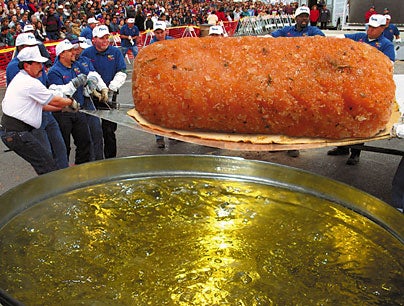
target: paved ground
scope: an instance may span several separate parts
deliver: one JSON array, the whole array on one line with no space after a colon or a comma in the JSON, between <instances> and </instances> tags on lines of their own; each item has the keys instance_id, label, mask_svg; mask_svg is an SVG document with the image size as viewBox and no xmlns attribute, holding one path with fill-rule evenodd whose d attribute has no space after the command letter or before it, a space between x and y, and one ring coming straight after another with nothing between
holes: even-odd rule
<instances>
[{"instance_id":1,"label":"paved ground","mask_svg":"<svg viewBox=\"0 0 404 306\"><path fill-rule=\"evenodd\" d=\"M365 191L389 203L390 199L391 181L400 160L399 156L368 152L362 152L360 163L355 166L349 166L345 164L347 156L330 157L326 155L328 148L304 150L298 158L290 158L283 152L243 152L223 150L191 144L168 142L168 147L162 150L156 147L153 135L134 130L120 125L117 132L118 142L118 157L151 154L205 154L235 156L239 156L249 159L262 160L285 165L302 169L340 181ZM6 147L0 142L0 194L36 176L30 165L12 152L5 152ZM376 146L404 150L404 140L393 139L395 140L376 141L369 144ZM121 103L130 107L132 103L130 77L121 91L120 98ZM398 62L395 66L395 73L404 75L404 62ZM0 90L0 98L4 96L4 90Z\"/></svg>"}]
</instances>

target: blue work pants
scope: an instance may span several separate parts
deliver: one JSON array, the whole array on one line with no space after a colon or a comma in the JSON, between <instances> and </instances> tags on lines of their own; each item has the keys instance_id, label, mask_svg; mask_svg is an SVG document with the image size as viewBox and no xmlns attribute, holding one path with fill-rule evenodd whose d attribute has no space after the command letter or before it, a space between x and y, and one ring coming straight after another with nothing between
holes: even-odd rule
<instances>
[{"instance_id":1,"label":"blue work pants","mask_svg":"<svg viewBox=\"0 0 404 306\"><path fill-rule=\"evenodd\" d=\"M101 160L104 158L103 147L103 133L101 125L101 121L98 117L86 114L87 122L89 128L91 139L91 146L90 150L91 160ZM96 110L93 102L89 97L85 97L83 106L83 109L90 110Z\"/></svg>"},{"instance_id":2,"label":"blue work pants","mask_svg":"<svg viewBox=\"0 0 404 306\"><path fill-rule=\"evenodd\" d=\"M33 135L32 131L26 131L18 132L14 131L0 130L0 135L3 142L9 149L13 151L18 155L31 164L35 171L39 175L44 174L53 171L58 170L56 163L52 155L40 142L37 137Z\"/></svg>"},{"instance_id":3,"label":"blue work pants","mask_svg":"<svg viewBox=\"0 0 404 306\"><path fill-rule=\"evenodd\" d=\"M71 149L70 142L70 137L72 136L76 147L75 158L75 164L81 164L90 161L90 157L91 139L88 125L86 115L80 112L54 112L54 116L58 123L63 137L67 152L67 157L69 158Z\"/></svg>"},{"instance_id":4,"label":"blue work pants","mask_svg":"<svg viewBox=\"0 0 404 306\"><path fill-rule=\"evenodd\" d=\"M134 45L130 47L121 47L121 51L123 55L123 57L125 57L129 49L130 51L131 49L134 59L137 56L138 52L138 47L135 45Z\"/></svg>"},{"instance_id":5,"label":"blue work pants","mask_svg":"<svg viewBox=\"0 0 404 306\"><path fill-rule=\"evenodd\" d=\"M42 124L40 129L44 129L46 132L53 156L57 165L59 169L67 168L69 166L68 162L67 153L66 147L58 124L56 120L51 112L43 112L42 117Z\"/></svg>"}]
</instances>

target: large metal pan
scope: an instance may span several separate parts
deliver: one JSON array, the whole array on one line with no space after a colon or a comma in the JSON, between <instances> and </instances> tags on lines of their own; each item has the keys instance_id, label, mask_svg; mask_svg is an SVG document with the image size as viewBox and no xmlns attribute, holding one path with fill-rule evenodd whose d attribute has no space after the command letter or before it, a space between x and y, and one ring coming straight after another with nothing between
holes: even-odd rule
<instances>
[{"instance_id":1,"label":"large metal pan","mask_svg":"<svg viewBox=\"0 0 404 306\"><path fill-rule=\"evenodd\" d=\"M277 259L283 242L289 250L295 249L298 253L311 247L311 244L300 245L295 235L306 230L302 224L287 225L296 211L307 213L318 210L318 218L305 220L305 224L325 224L324 233L332 234L332 243L341 248L346 244L350 245L352 251L359 254L361 258L357 258L360 264L367 263L368 250L356 250L352 240L344 235L344 231L333 231L326 223L322 223L322 218L338 218L339 222L338 229L368 223L388 239L379 240L375 236L369 237L369 232L363 233L372 244L384 249L390 249L384 242L392 240L395 244L394 251L404 250L404 216L392 207L370 195L341 183L300 170L275 164L230 157L179 155L161 155L157 156L143 156L114 159L80 165L35 178L7 192L0 197L0 248L3 240L3 229L15 220L24 212L42 202L81 188L92 189L96 185L125 180L174 179L182 178L213 179L220 182L232 181L255 184L269 188L274 187L282 191L293 192L295 201L292 205L280 202L279 206L292 207L291 214L284 220L273 220L287 226L286 237L273 237L276 246L265 245L272 250L264 256L262 250L251 257L253 261L273 256L273 260ZM178 230L178 236L174 241L180 244L187 242L191 251L205 257L192 263L183 255L182 266L170 266L169 273L178 268L183 272L176 274L175 284L182 288L165 287L165 280L158 279L154 286L162 285L158 292L171 291L170 295L166 296L164 302L206 305L227 301L229 303L238 301L249 304L253 302L239 295L239 287L229 291L223 290L223 278L227 277L226 273L220 274L221 280L215 278L221 269L237 270L237 260L230 261L227 253L214 252L216 257L214 264L221 268L210 270L203 270L204 283L195 276L195 272L206 258L199 244L206 243L208 248L222 236L226 238L219 245L226 250L225 244L233 241L244 245L238 245L239 251L250 248L251 242L243 240L244 235L237 234L244 223L225 215L210 221L208 227L223 228L223 233L217 232L211 241L200 240L197 224L185 233ZM231 281L241 286L251 287L252 291L266 292L268 284L273 291L264 297L259 294L260 301L269 303L273 294L279 289L282 296L272 302L284 304L310 303L310 293L302 293L300 302L294 298L300 294L292 283L282 283L281 275L277 278L278 285L261 282L262 275L269 272L268 265L264 270L248 274L245 270L237 272L231 277ZM310 267L309 263L305 267L307 273L296 267L285 269L290 275L289 282L296 275L307 274L315 269L324 270L320 267ZM315 198L325 202L320 208L299 199ZM263 240L266 226L248 233ZM393 262L388 265L402 265L402 254L397 253ZM147 263L157 252L155 248L150 256L148 249L146 257L139 262ZM153 300L154 296L150 293L143 302L158 304L160 300ZM152 265L153 274L159 274L160 265ZM329 288L312 288L312 293L327 290L334 291ZM355 262L355 255L348 252L349 262ZM321 239L321 233L316 233L312 238L316 241ZM253 210L249 209L251 220L257 218ZM84 295L81 300L71 298L73 303L86 301ZM295 266L295 262L289 260L285 265ZM399 289L385 289L400 291L404 287L395 284ZM341 292L342 284L334 284L339 288L336 292ZM140 303L136 294L132 301ZM294 292L289 300L288 289ZM132 286L144 286L136 281ZM402 271L396 271L398 276L402 277ZM225 229L230 223L232 231ZM143 267L143 273L147 273L147 268ZM192 290L193 296L185 290ZM184 252L188 246L182 245ZM357 282L362 282L360 274ZM322 300L312 296L317 302ZM356 302L360 301L361 297L356 297ZM130 267L136 269L134 262ZM322 284L316 280L316 286ZM148 292L144 287L144 296ZM12 246L18 250L19 245ZM36 303L24 301L31 305ZM270 209L268 216L273 213ZM294 257L296 261L302 259ZM274 206L268 205L268 209Z\"/></svg>"},{"instance_id":2,"label":"large metal pan","mask_svg":"<svg viewBox=\"0 0 404 306\"><path fill-rule=\"evenodd\" d=\"M265 184L286 186L290 189L310 193L340 204L368 217L383 226L404 243L404 229L402 225L403 217L392 207L372 196L359 190L339 182L301 170L281 165L266 162L254 161L231 157L187 155L158 155L156 156L140 156L114 159L80 165L34 178L3 194L0 198L0 228L18 213L45 199L79 188L90 186L95 184L129 178L137 178L157 176L205 176L242 179L249 181L258 181Z\"/></svg>"}]
</instances>

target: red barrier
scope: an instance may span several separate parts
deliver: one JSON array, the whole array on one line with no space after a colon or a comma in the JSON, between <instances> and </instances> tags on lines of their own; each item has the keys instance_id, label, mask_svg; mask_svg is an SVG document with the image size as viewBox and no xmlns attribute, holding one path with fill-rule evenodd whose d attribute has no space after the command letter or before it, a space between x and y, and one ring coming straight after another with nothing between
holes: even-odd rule
<instances>
[{"instance_id":1,"label":"red barrier","mask_svg":"<svg viewBox=\"0 0 404 306\"><path fill-rule=\"evenodd\" d=\"M2 53L2 50L8 49L10 48L4 48L4 47L0 49L0 69L5 70L9 62L11 61L13 53L13 50L8 50L5 52L3 51Z\"/></svg>"}]
</instances>

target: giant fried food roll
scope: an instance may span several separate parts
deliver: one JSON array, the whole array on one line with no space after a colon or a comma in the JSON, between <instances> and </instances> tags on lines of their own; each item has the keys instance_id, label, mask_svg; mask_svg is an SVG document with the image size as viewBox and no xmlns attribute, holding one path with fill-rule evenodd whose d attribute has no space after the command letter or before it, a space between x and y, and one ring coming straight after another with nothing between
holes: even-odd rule
<instances>
[{"instance_id":1,"label":"giant fried food roll","mask_svg":"<svg viewBox=\"0 0 404 306\"><path fill-rule=\"evenodd\" d=\"M268 38L250 37L228 38L206 37L176 39L153 44L141 50L135 60L133 78L133 96L136 109L142 117L151 123L171 129L249 134L274 134L301 137L316 137L336 139L373 136L385 128L393 109L395 93L395 85L392 74L393 65L388 58L374 47L347 39L316 37L290 38Z\"/></svg>"}]
</instances>

